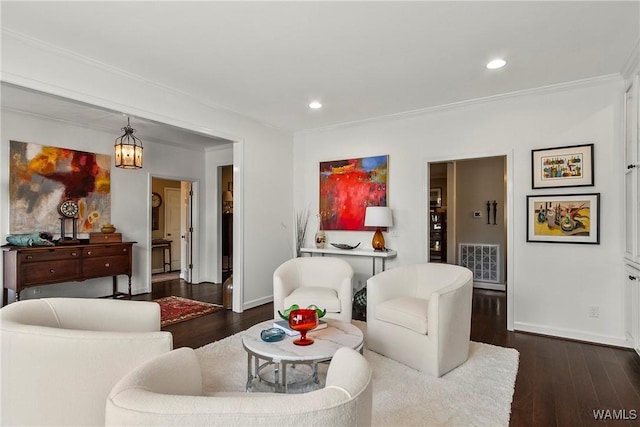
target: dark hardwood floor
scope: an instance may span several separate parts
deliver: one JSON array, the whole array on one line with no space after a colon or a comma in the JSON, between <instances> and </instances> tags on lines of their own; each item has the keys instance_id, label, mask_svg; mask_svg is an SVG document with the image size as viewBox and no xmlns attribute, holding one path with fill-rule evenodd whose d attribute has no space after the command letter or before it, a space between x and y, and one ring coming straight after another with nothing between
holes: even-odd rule
<instances>
[{"instance_id":1,"label":"dark hardwood floor","mask_svg":"<svg viewBox=\"0 0 640 427\"><path fill-rule=\"evenodd\" d=\"M506 331L506 298L503 292L474 290L471 340L516 349L521 353L512 406L510 426L640 426L640 357L632 350L603 346L524 333ZM266 304L238 314L228 310L222 310L203 317L169 326L163 329L173 333L175 348L185 346L196 348L244 330L256 323L273 317L273 304ZM134 299L149 300L173 295L220 304L222 300L222 286L218 284L189 285L179 279L154 284L152 293L135 296ZM595 420L594 412L599 410L604 419Z\"/></svg>"}]
</instances>

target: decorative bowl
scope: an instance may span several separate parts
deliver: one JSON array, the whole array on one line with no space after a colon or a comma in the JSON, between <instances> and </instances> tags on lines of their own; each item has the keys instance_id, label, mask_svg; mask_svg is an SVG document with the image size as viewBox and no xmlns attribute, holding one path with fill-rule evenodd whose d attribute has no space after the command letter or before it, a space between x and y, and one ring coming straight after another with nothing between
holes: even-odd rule
<instances>
[{"instance_id":1,"label":"decorative bowl","mask_svg":"<svg viewBox=\"0 0 640 427\"><path fill-rule=\"evenodd\" d=\"M358 247L360 244L360 242L354 246L348 245L349 244L339 243L331 243L331 245L339 249L348 250L354 249Z\"/></svg>"},{"instance_id":2,"label":"decorative bowl","mask_svg":"<svg viewBox=\"0 0 640 427\"><path fill-rule=\"evenodd\" d=\"M281 329L273 327L274 328L266 329L261 331L261 339L266 342L275 342L280 341L285 337L286 333Z\"/></svg>"},{"instance_id":3,"label":"decorative bowl","mask_svg":"<svg viewBox=\"0 0 640 427\"><path fill-rule=\"evenodd\" d=\"M278 313L282 319L288 321L290 317L290 313L294 310L300 309L299 305L297 304L293 304L292 306L287 309L283 313L278 310ZM326 312L326 309L323 310L318 307L317 306L312 304L307 307L307 309L311 309L316 310L318 318L319 319L325 316Z\"/></svg>"},{"instance_id":4,"label":"decorative bowl","mask_svg":"<svg viewBox=\"0 0 640 427\"><path fill-rule=\"evenodd\" d=\"M116 230L115 226L112 224L105 224L105 225L101 227L101 232L104 234L110 234L115 232Z\"/></svg>"}]
</instances>

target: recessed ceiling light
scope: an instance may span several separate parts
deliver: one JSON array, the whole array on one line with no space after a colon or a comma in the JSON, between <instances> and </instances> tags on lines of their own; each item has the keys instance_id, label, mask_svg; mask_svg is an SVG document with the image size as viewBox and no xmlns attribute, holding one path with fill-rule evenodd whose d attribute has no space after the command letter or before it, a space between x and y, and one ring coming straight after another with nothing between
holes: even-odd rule
<instances>
[{"instance_id":1,"label":"recessed ceiling light","mask_svg":"<svg viewBox=\"0 0 640 427\"><path fill-rule=\"evenodd\" d=\"M314 109L318 109L322 108L322 104L321 103L317 101L314 101L309 104L309 108Z\"/></svg>"},{"instance_id":2,"label":"recessed ceiling light","mask_svg":"<svg viewBox=\"0 0 640 427\"><path fill-rule=\"evenodd\" d=\"M487 69L498 69L503 67L506 65L506 61L502 59L495 59L486 64L486 66Z\"/></svg>"}]
</instances>

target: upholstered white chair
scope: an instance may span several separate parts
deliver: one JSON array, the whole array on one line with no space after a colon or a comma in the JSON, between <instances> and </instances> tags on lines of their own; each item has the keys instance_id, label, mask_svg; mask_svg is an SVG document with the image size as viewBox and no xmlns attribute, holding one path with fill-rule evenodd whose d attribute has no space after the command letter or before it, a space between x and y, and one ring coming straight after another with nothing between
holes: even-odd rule
<instances>
[{"instance_id":1,"label":"upholstered white chair","mask_svg":"<svg viewBox=\"0 0 640 427\"><path fill-rule=\"evenodd\" d=\"M49 426L104 425L105 403L109 392L119 379L139 364L157 355L172 350L172 334L160 331L160 310L158 304L151 302L71 298L45 298L19 301L3 307L0 311L1 372L2 376L0 424L8 426L27 425Z\"/></svg>"},{"instance_id":2,"label":"upholstered white chair","mask_svg":"<svg viewBox=\"0 0 640 427\"><path fill-rule=\"evenodd\" d=\"M198 357L192 349L184 347L159 356L137 368L121 380L111 391L106 404L106 426L113 426L297 426L368 426L371 422L372 401L371 380L372 373L368 363L360 353L346 347L339 349L329 364L325 388L302 394L290 394L251 392L218 392L207 395L203 389L202 372Z\"/></svg>"},{"instance_id":3,"label":"upholstered white chair","mask_svg":"<svg viewBox=\"0 0 640 427\"><path fill-rule=\"evenodd\" d=\"M279 318L278 311L283 312L293 304L297 304L302 308L313 304L327 311L326 317L350 323L352 319L352 292L353 270L349 263L341 259L332 257L303 257L292 259L285 262L276 269L273 275L274 303L274 318Z\"/></svg>"},{"instance_id":4,"label":"upholstered white chair","mask_svg":"<svg viewBox=\"0 0 640 427\"><path fill-rule=\"evenodd\" d=\"M375 275L367 280L367 344L369 349L393 359L420 371L439 377L465 362L469 353L473 280L472 272L466 268L454 265L431 263L425 263L398 267Z\"/></svg>"}]
</instances>

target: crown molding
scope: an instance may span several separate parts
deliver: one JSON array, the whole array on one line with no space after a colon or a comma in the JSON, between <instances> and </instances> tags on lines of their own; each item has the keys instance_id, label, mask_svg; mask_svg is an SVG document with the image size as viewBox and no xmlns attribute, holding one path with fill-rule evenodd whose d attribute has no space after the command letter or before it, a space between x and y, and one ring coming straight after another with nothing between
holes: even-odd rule
<instances>
[{"instance_id":1,"label":"crown molding","mask_svg":"<svg viewBox=\"0 0 640 427\"><path fill-rule=\"evenodd\" d=\"M2 106L0 110L3 112L7 112L35 118L41 120L45 120L65 125L83 128L108 134L115 134L114 129L94 124L90 125L72 120L68 120L23 110L5 106ZM145 137L143 143L151 142L172 147L177 147L198 152L204 152L210 149L207 147L195 147L192 145L180 143L179 141L171 141L150 137ZM224 144L220 149L228 147L232 142L228 144ZM212 147L213 149L217 149L217 147Z\"/></svg>"},{"instance_id":2,"label":"crown molding","mask_svg":"<svg viewBox=\"0 0 640 427\"><path fill-rule=\"evenodd\" d=\"M328 126L295 132L295 135L304 135L349 128L366 124L407 118L439 112L453 110L469 106L501 101L509 99L527 96L561 92L586 87L593 87L613 82L617 80L622 82L622 76L619 74L610 74L597 77L550 85L484 97L471 99L437 106L380 116Z\"/></svg>"},{"instance_id":3,"label":"crown molding","mask_svg":"<svg viewBox=\"0 0 640 427\"><path fill-rule=\"evenodd\" d=\"M136 74L80 54L76 52L48 42L27 35L14 30L2 28L2 38L8 37L41 50L81 63L108 73L146 85L168 94L194 102L209 109L217 110L223 113L232 115L252 122L261 126L283 132L291 133L290 130L284 129L239 112L227 107L193 95L187 92L148 79ZM189 127L190 129L214 136L217 136L215 132L210 129L205 130L200 128L196 129ZM0 77L0 81L4 81L13 82ZM223 139L233 139L231 138L223 135ZM3 72L3 76L10 73ZM227 132L219 132L225 134Z\"/></svg>"}]
</instances>

